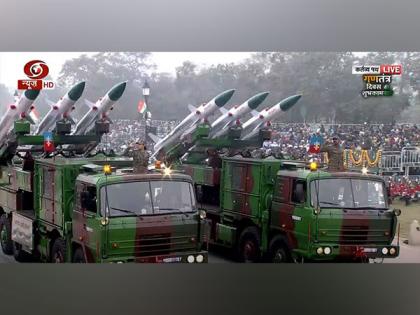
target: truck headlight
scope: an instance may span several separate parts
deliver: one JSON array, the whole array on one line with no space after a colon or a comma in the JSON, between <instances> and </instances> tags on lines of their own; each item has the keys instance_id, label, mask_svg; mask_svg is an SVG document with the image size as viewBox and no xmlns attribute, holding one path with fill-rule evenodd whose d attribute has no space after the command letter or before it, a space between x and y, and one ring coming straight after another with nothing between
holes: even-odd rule
<instances>
[{"instance_id":1,"label":"truck headlight","mask_svg":"<svg viewBox=\"0 0 420 315\"><path fill-rule=\"evenodd\" d=\"M204 220L206 217L206 212L203 210L199 210L199 215L201 220Z\"/></svg>"},{"instance_id":2,"label":"truck headlight","mask_svg":"<svg viewBox=\"0 0 420 315\"><path fill-rule=\"evenodd\" d=\"M323 253L323 249L324 248L320 247L319 248L318 247L316 251L318 255L321 255Z\"/></svg>"},{"instance_id":3,"label":"truck headlight","mask_svg":"<svg viewBox=\"0 0 420 315\"><path fill-rule=\"evenodd\" d=\"M329 247L325 247L323 251L324 253L324 254L328 255L331 254L331 248Z\"/></svg>"},{"instance_id":4,"label":"truck headlight","mask_svg":"<svg viewBox=\"0 0 420 315\"><path fill-rule=\"evenodd\" d=\"M194 263L195 258L194 257L193 255L189 255L187 258L188 263Z\"/></svg>"},{"instance_id":5,"label":"truck headlight","mask_svg":"<svg viewBox=\"0 0 420 315\"><path fill-rule=\"evenodd\" d=\"M394 209L393 211L395 215L396 216L400 216L401 214L401 210L399 209Z\"/></svg>"},{"instance_id":6,"label":"truck headlight","mask_svg":"<svg viewBox=\"0 0 420 315\"><path fill-rule=\"evenodd\" d=\"M382 254L387 255L388 253L388 248L384 247L383 249L382 247Z\"/></svg>"},{"instance_id":7,"label":"truck headlight","mask_svg":"<svg viewBox=\"0 0 420 315\"><path fill-rule=\"evenodd\" d=\"M196 262L198 263L202 263L204 260L204 256L200 254L196 256Z\"/></svg>"},{"instance_id":8,"label":"truck headlight","mask_svg":"<svg viewBox=\"0 0 420 315\"><path fill-rule=\"evenodd\" d=\"M394 248L390 248L389 253L391 255L395 255L396 253L396 249Z\"/></svg>"}]
</instances>

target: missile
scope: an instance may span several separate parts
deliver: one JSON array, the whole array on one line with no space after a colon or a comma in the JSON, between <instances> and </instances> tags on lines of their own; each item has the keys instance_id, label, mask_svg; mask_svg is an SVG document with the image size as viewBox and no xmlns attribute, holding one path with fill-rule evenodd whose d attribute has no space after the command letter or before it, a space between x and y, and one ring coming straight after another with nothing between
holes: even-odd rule
<instances>
[{"instance_id":1,"label":"missile","mask_svg":"<svg viewBox=\"0 0 420 315\"><path fill-rule=\"evenodd\" d=\"M80 82L72 87L57 103L50 104L51 108L46 115L39 124L35 134L39 135L54 128L56 122L62 119L69 119L74 125L74 121L70 114L73 109L76 102L81 96L84 90L85 86L85 82Z\"/></svg>"},{"instance_id":2,"label":"missile","mask_svg":"<svg viewBox=\"0 0 420 315\"><path fill-rule=\"evenodd\" d=\"M254 114L254 116L243 124L242 136L241 139L244 140L250 139L258 135L260 129L268 125L270 125L272 120L276 119L284 112L285 112L295 105L302 95L294 95L284 99L275 105L260 112Z\"/></svg>"},{"instance_id":3,"label":"missile","mask_svg":"<svg viewBox=\"0 0 420 315\"><path fill-rule=\"evenodd\" d=\"M125 89L127 82L122 82L114 86L107 92L105 96L99 99L96 103L92 103L86 100L86 104L90 107L89 111L85 114L77 124L72 134L75 135L81 135L85 134L93 128L95 121L102 120L106 120L112 122L108 116L109 112L113 109L114 104L119 100L123 93Z\"/></svg>"},{"instance_id":4,"label":"missile","mask_svg":"<svg viewBox=\"0 0 420 315\"><path fill-rule=\"evenodd\" d=\"M230 99L235 91L234 89L230 89L223 92L218 95L205 104L203 104L196 108L192 105L188 106L191 113L179 124L167 135L161 139L152 134L148 134L155 142L154 148L154 152L153 156L156 156L162 149L174 144L180 140L188 132L196 127L196 125L205 120L211 115L219 108L223 107Z\"/></svg>"},{"instance_id":5,"label":"missile","mask_svg":"<svg viewBox=\"0 0 420 315\"><path fill-rule=\"evenodd\" d=\"M15 104L9 105L9 108L7 109L0 122L0 143L4 140L7 135L12 127L15 121L20 118L24 118L28 119L32 123L33 123L32 119L27 115L33 108L34 110L33 103L35 99L36 99L40 92L40 90L26 90L19 98Z\"/></svg>"},{"instance_id":6,"label":"missile","mask_svg":"<svg viewBox=\"0 0 420 315\"><path fill-rule=\"evenodd\" d=\"M242 104L227 111L221 116L211 124L211 131L209 135L210 138L217 138L222 136L226 134L231 126L237 122L242 117L248 113L256 109L265 99L268 96L269 92L262 92L250 98Z\"/></svg>"}]
</instances>

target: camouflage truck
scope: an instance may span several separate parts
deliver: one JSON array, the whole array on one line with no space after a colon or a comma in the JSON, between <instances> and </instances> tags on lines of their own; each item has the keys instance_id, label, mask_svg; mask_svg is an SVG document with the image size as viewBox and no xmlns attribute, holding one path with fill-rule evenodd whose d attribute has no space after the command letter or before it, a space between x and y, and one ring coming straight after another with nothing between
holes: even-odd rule
<instances>
[{"instance_id":1,"label":"camouflage truck","mask_svg":"<svg viewBox=\"0 0 420 315\"><path fill-rule=\"evenodd\" d=\"M206 211L209 224L208 238L211 243L217 244L233 249L240 261L248 262L269 261L273 262L324 261L343 261L368 262L370 258L393 258L399 255L399 246L393 242L397 229L397 220L400 210L390 208L384 180L380 176L351 172L330 172L316 168L309 169L305 163L286 161L272 158L260 159L237 157L223 157L221 169L197 164L183 165L185 172L191 175L195 183L199 206Z\"/></svg>"},{"instance_id":2,"label":"camouflage truck","mask_svg":"<svg viewBox=\"0 0 420 315\"><path fill-rule=\"evenodd\" d=\"M57 157L53 158L37 158L31 162L19 159L9 165L1 167L0 188L0 222L1 246L4 254L13 254L17 261L25 261L29 255L46 262L74 262L78 263L97 262L181 262L196 263L207 262L207 253L202 250L202 230L203 219L197 209L191 177L181 174L162 172L158 170L141 174L135 174L131 171L133 162L124 158L75 158Z\"/></svg>"}]
</instances>

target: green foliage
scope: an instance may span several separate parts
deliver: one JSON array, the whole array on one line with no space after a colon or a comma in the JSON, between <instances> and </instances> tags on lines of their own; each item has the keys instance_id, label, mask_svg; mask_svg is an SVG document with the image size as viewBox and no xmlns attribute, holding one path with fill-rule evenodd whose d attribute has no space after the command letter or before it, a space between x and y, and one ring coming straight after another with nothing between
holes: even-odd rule
<instances>
[{"instance_id":1,"label":"green foliage","mask_svg":"<svg viewBox=\"0 0 420 315\"><path fill-rule=\"evenodd\" d=\"M315 121L353 123L369 121L374 122L388 122L410 116L406 114L400 116L404 110L413 111L418 103L418 97L414 92L418 90L417 75L420 70L420 53L396 53L374 52L362 55L357 55L347 52L265 52L254 54L242 63L213 65L203 68L187 60L177 69L175 77L154 71L155 66L149 62L150 53L100 53L91 57L84 55L65 63L60 75L59 85L68 87L82 80L87 80L86 90L83 97L93 101L104 94L110 86L118 82L128 80L127 90L113 113L113 117L128 118L138 117L137 104L142 95L141 87L146 77L151 87L151 93L148 104L154 118L168 120L181 119L188 113L187 104L198 105L210 99L223 90L235 88L236 92L227 107L239 104L256 93L270 90L270 95L259 109L273 105L291 94L303 93L303 97L298 104L282 117L282 121L307 122ZM352 64L366 64L401 63L403 67L403 75L392 83L395 95L389 98L383 97L364 99L360 93L363 88L362 76L352 74ZM86 110L83 106L78 106L79 113Z\"/></svg>"}]
</instances>

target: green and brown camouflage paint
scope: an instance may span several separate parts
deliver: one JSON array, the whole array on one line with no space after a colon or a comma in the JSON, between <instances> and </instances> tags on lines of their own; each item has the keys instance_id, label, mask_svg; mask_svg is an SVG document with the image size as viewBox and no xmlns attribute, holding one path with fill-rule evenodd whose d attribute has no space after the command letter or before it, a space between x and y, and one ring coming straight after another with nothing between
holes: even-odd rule
<instances>
[{"instance_id":1,"label":"green and brown camouflage paint","mask_svg":"<svg viewBox=\"0 0 420 315\"><path fill-rule=\"evenodd\" d=\"M23 210L16 197L22 189L28 192L33 200L33 212L35 230L38 234L36 247L42 260L48 260L53 240L58 237L63 238L66 243L66 261L70 262L76 248L82 248L86 262L187 262L187 256L203 255L203 262L207 262L207 253L201 250L202 246L203 222L197 213L179 214L179 213L149 216L103 217L99 211L95 213L82 209L79 196L81 191L88 186L95 187L98 197L101 189L106 185L136 181L167 180L193 183L189 176L174 173L169 177L159 172L140 174L133 174L129 172L120 172L106 175L101 172L89 173L81 168L87 164L109 164L118 168L131 167L131 159L107 159L95 158L87 159L71 158L73 159L58 158L54 159L36 159L34 172L24 172L18 167L3 171L0 183L0 206L10 212ZM99 197L96 208L100 207Z\"/></svg>"},{"instance_id":2,"label":"green and brown camouflage paint","mask_svg":"<svg viewBox=\"0 0 420 315\"><path fill-rule=\"evenodd\" d=\"M383 184L383 179L378 176L355 173L333 173L320 170L312 171L302 168L291 168L285 165L289 162L273 159L224 158L219 184L213 181L218 177L210 174L220 170L201 165L182 165L183 169L192 176L194 181L199 184L220 187L220 207L218 212L209 208L212 227L211 241L233 247L237 245L238 236L243 229L249 226L258 227L261 253L268 254L270 241L279 234L286 239L288 248L295 258L300 257L317 260L333 260L339 258L357 258L396 257L398 253L398 246L393 246L397 252L391 256L382 254L382 248L390 248L397 229L397 220L393 211L361 209L323 209L317 214L316 208L310 204L310 181L326 178L348 178L376 180ZM293 202L293 181L299 181L305 185L306 197L304 203ZM317 254L318 247L330 247L331 254Z\"/></svg>"}]
</instances>

